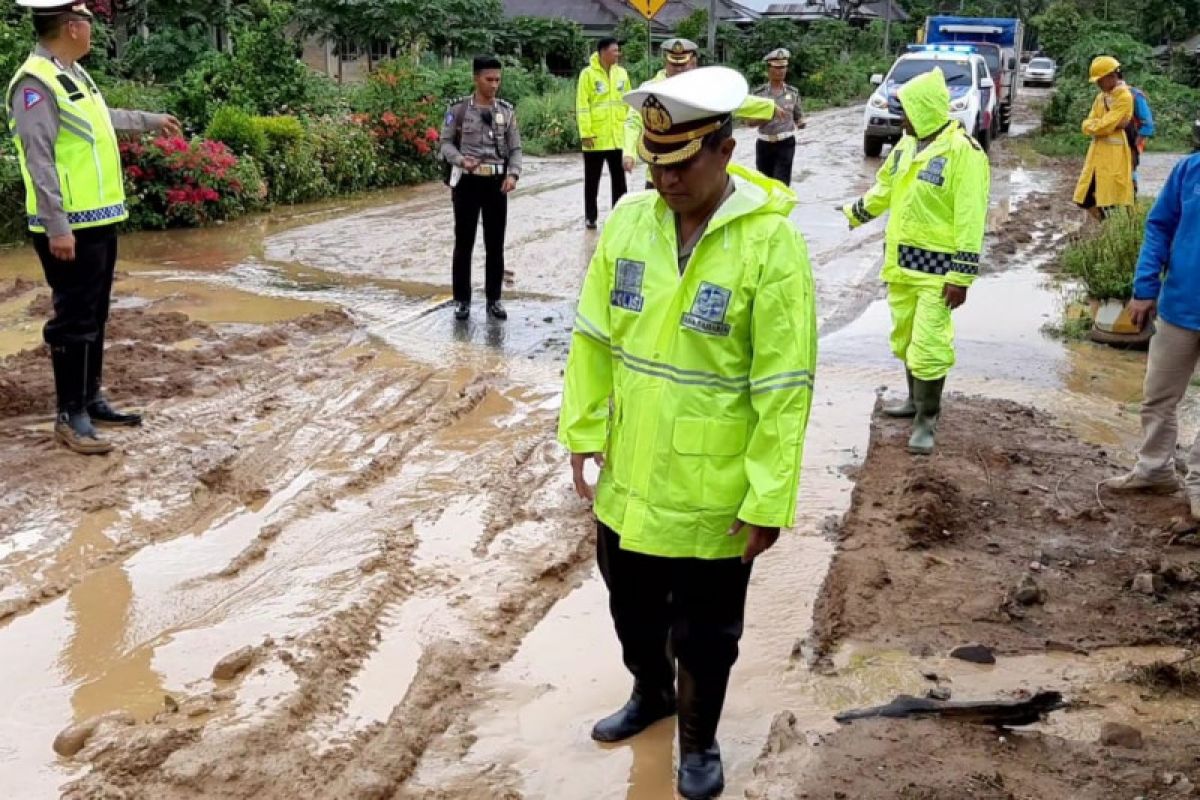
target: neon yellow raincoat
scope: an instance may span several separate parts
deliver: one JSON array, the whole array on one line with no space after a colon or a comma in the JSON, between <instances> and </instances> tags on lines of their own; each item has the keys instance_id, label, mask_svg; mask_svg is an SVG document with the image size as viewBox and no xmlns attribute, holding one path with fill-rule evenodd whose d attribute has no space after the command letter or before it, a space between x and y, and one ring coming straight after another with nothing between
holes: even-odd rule
<instances>
[{"instance_id":1,"label":"neon yellow raincoat","mask_svg":"<svg viewBox=\"0 0 1200 800\"><path fill-rule=\"evenodd\" d=\"M918 138L906 135L896 145L877 174L876 183L858 202L843 209L853 228L863 224L890 210L882 279L888 284L893 316L892 348L918 379L932 381L944 377L954 362L953 323L941 295L945 282L969 287L977 277L986 226L991 169L984 151L949 114L949 95L942 72L936 69L909 81L898 93L904 110L920 139L942 131L918 153Z\"/></svg>"},{"instance_id":2,"label":"neon yellow raincoat","mask_svg":"<svg viewBox=\"0 0 1200 800\"><path fill-rule=\"evenodd\" d=\"M1135 202L1132 155L1124 128L1134 116L1134 98L1127 85L1121 82L1111 94L1098 93L1089 116L1082 124L1082 133L1092 139L1084 166L1074 194L1074 201L1079 204L1085 204L1091 182L1095 181L1095 206L1102 208L1117 206L1132 206Z\"/></svg>"},{"instance_id":3,"label":"neon yellow raincoat","mask_svg":"<svg viewBox=\"0 0 1200 800\"><path fill-rule=\"evenodd\" d=\"M622 149L628 107L623 101L623 96L632 89L626 69L616 64L607 72L600 63L599 54L593 53L589 65L580 72L577 89L577 121L580 139L595 139L594 145L584 150L605 151Z\"/></svg>"},{"instance_id":4,"label":"neon yellow raincoat","mask_svg":"<svg viewBox=\"0 0 1200 800\"><path fill-rule=\"evenodd\" d=\"M759 526L784 527L794 524L798 480L812 391L816 341L813 282L804 240L787 217L797 197L783 185L742 167L729 167L737 190L721 205L680 276L674 215L656 192L627 195L606 224L582 288L567 368L559 429L559 440L574 453L604 452L606 459L596 492L595 514L620 535L622 549L664 557L729 558L742 555L748 535L726 535L735 518Z\"/></svg>"}]
</instances>

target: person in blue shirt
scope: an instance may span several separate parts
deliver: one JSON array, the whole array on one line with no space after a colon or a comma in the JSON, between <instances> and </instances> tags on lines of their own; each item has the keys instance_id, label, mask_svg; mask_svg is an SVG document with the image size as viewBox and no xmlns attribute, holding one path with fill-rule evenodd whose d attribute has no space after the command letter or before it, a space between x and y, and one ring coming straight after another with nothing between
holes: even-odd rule
<instances>
[{"instance_id":1,"label":"person in blue shirt","mask_svg":"<svg viewBox=\"0 0 1200 800\"><path fill-rule=\"evenodd\" d=\"M1178 429L1177 408L1200 361L1200 153L1182 159L1175 167L1149 215L1135 275L1130 315L1134 324L1143 327L1157 314L1156 329L1150 344L1141 414L1143 438L1135 468L1128 474L1106 481L1107 488L1120 492L1172 493L1179 488L1175 463ZM1196 439L1187 458L1188 469L1184 484L1193 518L1200 520L1200 435Z\"/></svg>"},{"instance_id":2,"label":"person in blue shirt","mask_svg":"<svg viewBox=\"0 0 1200 800\"><path fill-rule=\"evenodd\" d=\"M1143 90L1130 84L1130 90L1134 98L1134 115L1128 128L1127 132L1133 157L1134 170L1132 176L1136 195L1138 184L1138 168L1141 156L1145 151L1147 140L1155 136L1156 128L1152 110L1147 96ZM1119 69L1117 75L1123 79L1122 73Z\"/></svg>"}]
</instances>

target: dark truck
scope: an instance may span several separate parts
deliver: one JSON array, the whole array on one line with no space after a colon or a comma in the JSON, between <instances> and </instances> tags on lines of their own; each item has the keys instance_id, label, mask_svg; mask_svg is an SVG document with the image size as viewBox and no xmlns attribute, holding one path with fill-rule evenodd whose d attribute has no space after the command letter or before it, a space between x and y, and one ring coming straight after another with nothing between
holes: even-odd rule
<instances>
[{"instance_id":1,"label":"dark truck","mask_svg":"<svg viewBox=\"0 0 1200 800\"><path fill-rule=\"evenodd\" d=\"M1023 46L1023 26L1018 18L985 18L954 16L930 16L926 20L923 36L924 42L930 44L975 44L979 53L984 56L997 88L1001 131L1007 133L1011 126L1013 109L1021 83L1019 60Z\"/></svg>"}]
</instances>

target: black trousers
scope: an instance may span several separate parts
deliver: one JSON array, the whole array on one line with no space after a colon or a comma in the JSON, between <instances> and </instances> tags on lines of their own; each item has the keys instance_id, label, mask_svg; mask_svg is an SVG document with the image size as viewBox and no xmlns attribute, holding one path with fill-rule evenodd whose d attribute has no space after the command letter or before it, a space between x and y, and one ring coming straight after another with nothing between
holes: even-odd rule
<instances>
[{"instance_id":1,"label":"black trousers","mask_svg":"<svg viewBox=\"0 0 1200 800\"><path fill-rule=\"evenodd\" d=\"M777 142L768 142L760 140L756 141L756 169L765 175L780 181L789 186L791 182L795 150L795 137Z\"/></svg>"},{"instance_id":2,"label":"black trousers","mask_svg":"<svg viewBox=\"0 0 1200 800\"><path fill-rule=\"evenodd\" d=\"M598 564L609 592L610 610L622 649L624 663L635 678L635 689L648 694L675 690L677 661L678 667L679 725L681 744L685 752L701 752L713 743L725 699L730 671L738 658L751 565L742 564L740 559L707 560L690 558L663 558L621 550L619 534L599 522L597 545Z\"/></svg>"},{"instance_id":3,"label":"black trousers","mask_svg":"<svg viewBox=\"0 0 1200 800\"><path fill-rule=\"evenodd\" d=\"M598 192L604 165L607 164L610 175L612 203L614 207L619 199L628 191L623 165L623 155L621 150L608 150L606 151L584 151L585 179L585 217L588 222L595 222L598 218Z\"/></svg>"},{"instance_id":4,"label":"black trousers","mask_svg":"<svg viewBox=\"0 0 1200 800\"><path fill-rule=\"evenodd\" d=\"M74 408L97 397L101 388L106 324L108 320L118 247L115 225L74 231L76 242L75 261L63 262L51 253L47 234L33 234L33 243L52 294L53 315L43 328L44 341L50 346L54 364L59 410Z\"/></svg>"},{"instance_id":5,"label":"black trousers","mask_svg":"<svg viewBox=\"0 0 1200 800\"><path fill-rule=\"evenodd\" d=\"M454 300L458 302L470 302L472 293L471 278L471 265L477 229L482 216L486 257L485 265L485 289L487 301L492 302L501 300L504 274L504 249L507 219L507 195L501 191L504 181L502 176L484 177L464 174L452 193L455 222L455 241L452 270Z\"/></svg>"}]
</instances>

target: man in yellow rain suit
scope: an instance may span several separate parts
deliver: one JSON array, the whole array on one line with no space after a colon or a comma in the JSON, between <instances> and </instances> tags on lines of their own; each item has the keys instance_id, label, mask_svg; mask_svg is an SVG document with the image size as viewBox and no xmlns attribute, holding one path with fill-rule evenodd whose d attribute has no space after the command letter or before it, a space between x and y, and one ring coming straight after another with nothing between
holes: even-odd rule
<instances>
[{"instance_id":1,"label":"man in yellow rain suit","mask_svg":"<svg viewBox=\"0 0 1200 800\"><path fill-rule=\"evenodd\" d=\"M1134 96L1120 76L1120 63L1110 55L1094 58L1089 71L1089 80L1100 88L1088 118L1082 124L1082 133L1092 139L1073 200L1096 219L1103 219L1113 207L1134 206L1133 159L1125 129L1134 117Z\"/></svg>"},{"instance_id":2,"label":"man in yellow rain suit","mask_svg":"<svg viewBox=\"0 0 1200 800\"><path fill-rule=\"evenodd\" d=\"M978 273L986 225L990 176L989 160L977 142L949 114L950 95L940 68L911 79L898 92L906 135L897 143L877 174L876 184L859 201L842 209L853 229L890 210L882 278L887 284L893 323L891 342L893 353L906 364L909 395L904 403L883 409L889 416L915 418L908 450L919 455L932 453L945 378L955 361L952 310L965 303L968 290Z\"/></svg>"},{"instance_id":3,"label":"man in yellow rain suit","mask_svg":"<svg viewBox=\"0 0 1200 800\"><path fill-rule=\"evenodd\" d=\"M716 733L742 630L752 560L775 543L781 529L794 524L801 459L811 400L816 344L813 282L804 239L788 218L797 196L781 184L731 163L733 114L749 94L745 78L724 66L697 69L629 93L625 101L641 112L645 126L639 152L652 167L657 191L627 196L606 224L583 284L566 372L558 438L570 450L576 492L593 500L583 469L588 458L602 465L593 503L598 523L598 562L610 594L610 607L626 665L635 678L631 699L620 711L596 724L591 735L600 742L630 738L678 709L680 748L678 792L688 800L716 797L725 785Z\"/></svg>"},{"instance_id":4,"label":"man in yellow rain suit","mask_svg":"<svg viewBox=\"0 0 1200 800\"><path fill-rule=\"evenodd\" d=\"M607 37L600 40L586 67L581 71L577 86L577 124L583 150L585 170L585 224L589 230L597 227L599 186L603 170L607 163L611 184L611 201L614 208L627 189L622 162L622 150L627 109L621 98L632 88L626 70L619 65L621 51L618 39Z\"/></svg>"},{"instance_id":5,"label":"man in yellow rain suit","mask_svg":"<svg viewBox=\"0 0 1200 800\"><path fill-rule=\"evenodd\" d=\"M698 67L699 45L687 39L673 38L663 43L662 49L666 66L642 86L643 87ZM759 127L775 119L790 118L790 112L786 112L771 99L750 95L733 116L753 127ZM638 161L638 148L643 130L641 115L630 107L626 124L623 151L623 164L626 172L632 173ZM650 168L646 169L645 190L654 189Z\"/></svg>"}]
</instances>

